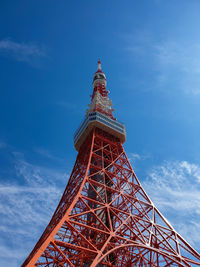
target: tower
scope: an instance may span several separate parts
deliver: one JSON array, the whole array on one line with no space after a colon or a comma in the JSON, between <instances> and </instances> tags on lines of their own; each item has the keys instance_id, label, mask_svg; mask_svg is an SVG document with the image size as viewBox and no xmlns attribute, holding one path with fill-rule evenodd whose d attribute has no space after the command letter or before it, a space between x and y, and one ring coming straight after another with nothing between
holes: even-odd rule
<instances>
[{"instance_id":1,"label":"tower","mask_svg":"<svg viewBox=\"0 0 200 267\"><path fill-rule=\"evenodd\" d=\"M93 266L152 266L200 266L200 254L191 247L173 228L154 205L142 187L131 166L122 145L126 139L126 133L125 126L113 117L112 103L108 96L106 77L101 68L101 63L99 60L97 72L93 76L93 92L89 106L84 119L74 136L74 145L78 153L76 161L64 193L48 225L32 251L25 261L22 266Z\"/></svg>"}]
</instances>

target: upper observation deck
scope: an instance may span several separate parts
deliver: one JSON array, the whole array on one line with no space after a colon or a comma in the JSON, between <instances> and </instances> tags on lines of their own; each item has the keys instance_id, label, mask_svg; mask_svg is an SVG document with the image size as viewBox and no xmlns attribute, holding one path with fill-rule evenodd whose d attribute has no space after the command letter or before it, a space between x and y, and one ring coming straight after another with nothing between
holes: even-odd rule
<instances>
[{"instance_id":1,"label":"upper observation deck","mask_svg":"<svg viewBox=\"0 0 200 267\"><path fill-rule=\"evenodd\" d=\"M79 151L79 149L82 144L86 138L87 136L93 128L93 127L97 127L109 133L114 136L119 138L122 143L124 143L126 139L126 132L125 125L117 121L112 119L107 116L96 111L96 112L89 113L85 118L80 126L77 130L74 135L74 145L77 151Z\"/></svg>"}]
</instances>

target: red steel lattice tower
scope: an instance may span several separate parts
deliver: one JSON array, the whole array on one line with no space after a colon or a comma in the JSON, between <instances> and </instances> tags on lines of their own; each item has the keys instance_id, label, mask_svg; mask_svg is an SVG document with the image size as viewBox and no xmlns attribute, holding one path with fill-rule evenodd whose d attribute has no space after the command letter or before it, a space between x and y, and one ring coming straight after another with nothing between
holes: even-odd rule
<instances>
[{"instance_id":1,"label":"red steel lattice tower","mask_svg":"<svg viewBox=\"0 0 200 267\"><path fill-rule=\"evenodd\" d=\"M106 88L106 77L101 68L101 62L98 61L98 71L94 74L93 85L93 92L90 105L83 122L74 135L74 144L78 154L71 176L58 206L50 222L32 251L22 266L97 266L101 267L108 266L200 266L200 254L191 247L174 229L158 210L143 189L130 164L122 145L125 141L126 135L125 126L113 117L111 101L108 97L108 92Z\"/></svg>"}]
</instances>

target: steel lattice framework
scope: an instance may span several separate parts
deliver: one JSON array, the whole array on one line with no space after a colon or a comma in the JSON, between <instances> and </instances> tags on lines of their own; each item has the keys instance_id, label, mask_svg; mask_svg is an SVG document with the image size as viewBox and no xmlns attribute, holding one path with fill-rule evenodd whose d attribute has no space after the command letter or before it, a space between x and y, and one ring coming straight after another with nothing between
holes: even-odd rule
<instances>
[{"instance_id":1,"label":"steel lattice framework","mask_svg":"<svg viewBox=\"0 0 200 267\"><path fill-rule=\"evenodd\" d=\"M49 224L38 242L31 253L22 266L152 266L200 266L200 255L179 235L162 215L154 205L143 189L131 166L124 150L120 139L104 130L94 126L80 147L78 155L71 175L65 190L58 206Z\"/></svg>"}]
</instances>

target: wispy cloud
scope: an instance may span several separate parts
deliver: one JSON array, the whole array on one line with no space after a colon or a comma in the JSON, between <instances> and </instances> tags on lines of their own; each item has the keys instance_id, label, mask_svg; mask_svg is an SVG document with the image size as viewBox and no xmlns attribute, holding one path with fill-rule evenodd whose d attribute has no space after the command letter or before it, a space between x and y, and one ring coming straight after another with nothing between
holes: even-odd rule
<instances>
[{"instance_id":1,"label":"wispy cloud","mask_svg":"<svg viewBox=\"0 0 200 267\"><path fill-rule=\"evenodd\" d=\"M175 81L178 85L180 90L187 94L193 95L195 96L200 95L200 76L199 78L200 70L200 45L195 43L188 44L171 41L167 41L159 44L154 44L155 52L155 59L159 68L160 72L158 76L158 82L160 82L160 85L165 85L170 79L174 80L174 76L175 72L178 77Z\"/></svg>"},{"instance_id":2,"label":"wispy cloud","mask_svg":"<svg viewBox=\"0 0 200 267\"><path fill-rule=\"evenodd\" d=\"M51 152L43 148L37 148L33 149L36 150L34 151L44 157L51 159L57 159Z\"/></svg>"},{"instance_id":3,"label":"wispy cloud","mask_svg":"<svg viewBox=\"0 0 200 267\"><path fill-rule=\"evenodd\" d=\"M38 58L45 57L46 55L44 47L39 46L33 43L29 43L17 42L13 41L10 39L4 39L0 40L0 54L3 55L10 56L18 61L31 62L34 58Z\"/></svg>"},{"instance_id":4,"label":"wispy cloud","mask_svg":"<svg viewBox=\"0 0 200 267\"><path fill-rule=\"evenodd\" d=\"M167 42L162 42L159 44L155 44L154 46L159 63L163 65L176 66L177 69L183 72L188 73L195 73L199 74L200 72L200 61L199 63L200 55L200 45L198 44L188 44L180 43L173 41L165 41Z\"/></svg>"},{"instance_id":5,"label":"wispy cloud","mask_svg":"<svg viewBox=\"0 0 200 267\"><path fill-rule=\"evenodd\" d=\"M15 165L15 169L18 176L23 178L25 183L30 183L28 182L35 183L36 185L40 184L43 185L47 185L52 184L50 185L55 185L57 181L62 181L64 178L69 176L65 173L61 175L61 173L55 169L53 168L49 168L32 164L24 159L24 158L23 154L17 152L13 152L16 158ZM51 157L55 157L52 154Z\"/></svg>"},{"instance_id":6,"label":"wispy cloud","mask_svg":"<svg viewBox=\"0 0 200 267\"><path fill-rule=\"evenodd\" d=\"M1 222L0 229L1 233L0 244L0 250L3 252L1 257L0 264L2 266L8 266L6 262L12 262L12 266L19 266L34 246L50 219L62 194L67 179L67 175L52 168L48 168L35 165L25 160L22 154L14 152L15 159L14 161L17 178L15 183L0 182L0 197L1 195L0 209ZM6 241L8 236L9 238L9 242ZM14 254L9 252L14 250ZM16 249L16 243L18 244Z\"/></svg>"},{"instance_id":7,"label":"wispy cloud","mask_svg":"<svg viewBox=\"0 0 200 267\"><path fill-rule=\"evenodd\" d=\"M200 249L199 245L200 241L200 235L197 235L194 233L199 232L200 210L200 165L195 164L184 161L178 161L172 162L167 160L164 164L153 168L152 170L148 172L148 176L143 184L145 189L149 195L152 199L154 203L164 214L174 226L177 231L186 238L187 241L194 245L196 249Z\"/></svg>"},{"instance_id":8,"label":"wispy cloud","mask_svg":"<svg viewBox=\"0 0 200 267\"><path fill-rule=\"evenodd\" d=\"M151 157L149 153L147 154L148 153L142 154L141 154L130 152L132 153L128 153L128 158L130 162L133 162L137 160L145 160L150 158Z\"/></svg>"},{"instance_id":9,"label":"wispy cloud","mask_svg":"<svg viewBox=\"0 0 200 267\"><path fill-rule=\"evenodd\" d=\"M135 153L130 153L129 157L129 161L140 160L141 158L141 156L139 154Z\"/></svg>"},{"instance_id":10,"label":"wispy cloud","mask_svg":"<svg viewBox=\"0 0 200 267\"><path fill-rule=\"evenodd\" d=\"M199 42L194 41L186 42L182 42L175 40L166 40L158 41L153 38L148 32L139 32L133 35L132 34L124 36L126 44L124 48L132 57L135 62L139 65L145 65L151 72L151 78L153 81L156 89L164 87L165 89L168 85L168 91L172 88L174 88L170 83L172 80L177 90L186 94L195 95L200 95L200 47Z\"/></svg>"}]
</instances>

